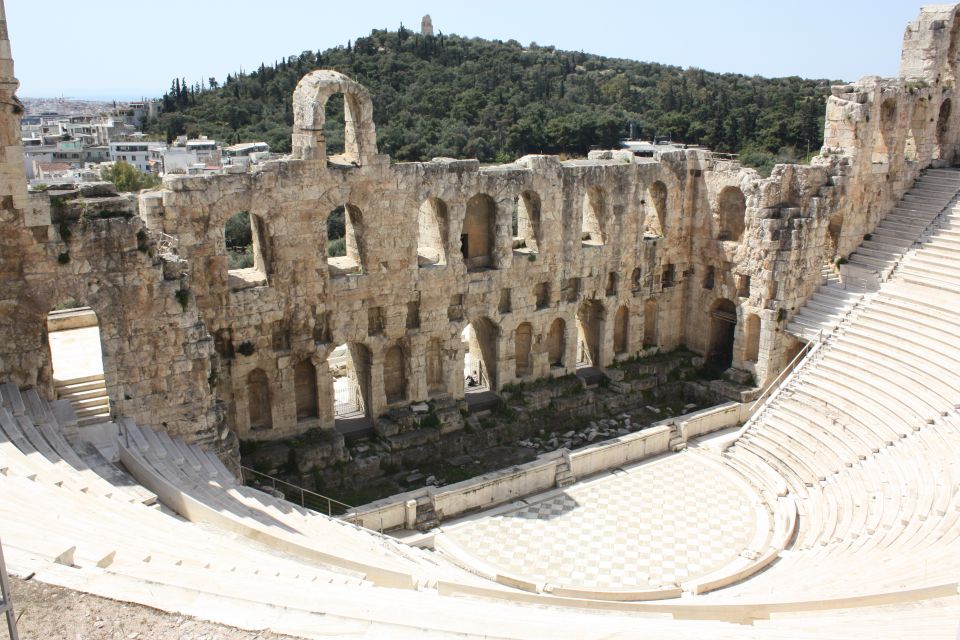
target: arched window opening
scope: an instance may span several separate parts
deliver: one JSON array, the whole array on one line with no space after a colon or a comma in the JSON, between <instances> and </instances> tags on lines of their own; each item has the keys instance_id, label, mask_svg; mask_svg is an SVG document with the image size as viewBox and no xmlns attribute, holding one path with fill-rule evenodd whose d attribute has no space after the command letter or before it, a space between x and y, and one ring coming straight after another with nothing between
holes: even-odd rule
<instances>
[{"instance_id":1,"label":"arched window opening","mask_svg":"<svg viewBox=\"0 0 960 640\"><path fill-rule=\"evenodd\" d=\"M477 194L467 202L466 211L461 237L461 251L468 271L490 269L495 268L494 259L495 240L496 206L492 198L485 194Z\"/></svg>"},{"instance_id":2,"label":"arched window opening","mask_svg":"<svg viewBox=\"0 0 960 640\"><path fill-rule=\"evenodd\" d=\"M560 318L556 318L552 323L548 332L547 343L548 356L551 367L563 367L566 347L566 332L565 321Z\"/></svg>"},{"instance_id":3,"label":"arched window opening","mask_svg":"<svg viewBox=\"0 0 960 640\"><path fill-rule=\"evenodd\" d=\"M315 367L309 359L304 359L297 363L294 369L294 382L297 419L302 420L318 417L317 373Z\"/></svg>"},{"instance_id":4,"label":"arched window opening","mask_svg":"<svg viewBox=\"0 0 960 640\"><path fill-rule=\"evenodd\" d=\"M719 221L718 240L739 241L745 228L745 211L746 205L744 195L740 189L729 185L721 191L718 197L718 215Z\"/></svg>"},{"instance_id":5,"label":"arched window opening","mask_svg":"<svg viewBox=\"0 0 960 640\"><path fill-rule=\"evenodd\" d=\"M631 290L635 292L640 290L642 286L642 269L638 267L634 268L631 274Z\"/></svg>"},{"instance_id":6,"label":"arched window opening","mask_svg":"<svg viewBox=\"0 0 960 640\"><path fill-rule=\"evenodd\" d=\"M897 107L895 98L888 98L882 102L880 106L879 123L877 134L874 144L872 158L872 163L888 163L894 150L896 122L897 116Z\"/></svg>"},{"instance_id":7,"label":"arched window opening","mask_svg":"<svg viewBox=\"0 0 960 640\"><path fill-rule=\"evenodd\" d=\"M271 429L273 425L272 414L271 394L268 380L265 372L258 368L251 371L247 377L247 393L249 428L254 431Z\"/></svg>"},{"instance_id":8,"label":"arched window opening","mask_svg":"<svg viewBox=\"0 0 960 640\"><path fill-rule=\"evenodd\" d=\"M350 204L332 210L327 219L327 261L331 277L335 277L360 274L364 273L364 225L362 212L359 208Z\"/></svg>"},{"instance_id":9,"label":"arched window opening","mask_svg":"<svg viewBox=\"0 0 960 640\"><path fill-rule=\"evenodd\" d=\"M533 191L523 191L517 199L514 213L516 218L513 232L514 240L513 244L515 249L524 249L529 253L536 253L540 252L541 224L541 198Z\"/></svg>"},{"instance_id":10,"label":"arched window opening","mask_svg":"<svg viewBox=\"0 0 960 640\"><path fill-rule=\"evenodd\" d=\"M48 342L54 389L58 399L69 401L77 417L79 427L109 421L111 412L104 371L104 361L99 320L94 310L72 300L58 306L47 315L45 328Z\"/></svg>"},{"instance_id":11,"label":"arched window opening","mask_svg":"<svg viewBox=\"0 0 960 640\"><path fill-rule=\"evenodd\" d=\"M606 243L606 206L604 192L598 187L590 187L583 197L581 241L586 245L601 245Z\"/></svg>"},{"instance_id":12,"label":"arched window opening","mask_svg":"<svg viewBox=\"0 0 960 640\"><path fill-rule=\"evenodd\" d=\"M532 370L531 363L532 328L531 324L526 322L519 325L516 330L514 338L515 352L515 377L521 378L530 374Z\"/></svg>"},{"instance_id":13,"label":"arched window opening","mask_svg":"<svg viewBox=\"0 0 960 640\"><path fill-rule=\"evenodd\" d=\"M328 98L325 107L325 117L323 133L328 158L344 155L345 150L346 119L345 114L345 101L343 93L335 93Z\"/></svg>"},{"instance_id":14,"label":"arched window opening","mask_svg":"<svg viewBox=\"0 0 960 640\"><path fill-rule=\"evenodd\" d=\"M446 203L437 198L429 198L420 205L418 216L418 241L417 252L418 266L422 267L434 265L447 265L447 243L449 223Z\"/></svg>"},{"instance_id":15,"label":"arched window opening","mask_svg":"<svg viewBox=\"0 0 960 640\"><path fill-rule=\"evenodd\" d=\"M267 265L268 249L265 225L261 217L243 211L235 214L228 219L224 226L224 243L226 251L228 273L231 289L260 285L265 283L268 270Z\"/></svg>"},{"instance_id":16,"label":"arched window opening","mask_svg":"<svg viewBox=\"0 0 960 640\"><path fill-rule=\"evenodd\" d=\"M406 360L404 351L400 345L394 345L388 349L384 356L383 373L383 381L387 404L404 402L407 398L406 385Z\"/></svg>"},{"instance_id":17,"label":"arched window opening","mask_svg":"<svg viewBox=\"0 0 960 640\"><path fill-rule=\"evenodd\" d=\"M644 237L662 237L666 231L667 208L668 191L664 183L660 181L656 181L648 188L646 201L644 221Z\"/></svg>"},{"instance_id":18,"label":"arched window opening","mask_svg":"<svg viewBox=\"0 0 960 640\"><path fill-rule=\"evenodd\" d=\"M607 278L605 291L606 296L611 297L616 296L619 291L619 274L616 272L609 272Z\"/></svg>"},{"instance_id":19,"label":"arched window opening","mask_svg":"<svg viewBox=\"0 0 960 640\"><path fill-rule=\"evenodd\" d=\"M615 315L614 326L614 351L616 355L626 354L629 350L629 309L625 306L620 306Z\"/></svg>"}]
</instances>

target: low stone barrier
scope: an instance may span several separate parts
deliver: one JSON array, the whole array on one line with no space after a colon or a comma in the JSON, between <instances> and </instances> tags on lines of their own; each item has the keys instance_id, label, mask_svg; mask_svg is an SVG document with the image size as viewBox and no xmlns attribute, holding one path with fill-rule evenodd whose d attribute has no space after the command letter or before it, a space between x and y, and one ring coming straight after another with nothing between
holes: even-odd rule
<instances>
[{"instance_id":1,"label":"low stone barrier","mask_svg":"<svg viewBox=\"0 0 960 640\"><path fill-rule=\"evenodd\" d=\"M674 420L678 426L682 437L685 442L692 438L700 436L719 430L741 424L749 417L750 403L728 402L723 404L684 415Z\"/></svg>"},{"instance_id":2,"label":"low stone barrier","mask_svg":"<svg viewBox=\"0 0 960 640\"><path fill-rule=\"evenodd\" d=\"M542 492L557 486L558 472L568 468L577 479L636 462L668 451L671 432L670 425L662 424L571 452L563 449L543 454L531 462L486 474L444 487L428 487L400 494L359 507L343 518L370 529L387 531L404 527L412 529L415 525L416 506L407 503L423 503L428 500L440 521L474 511L490 508L530 495Z\"/></svg>"}]
</instances>

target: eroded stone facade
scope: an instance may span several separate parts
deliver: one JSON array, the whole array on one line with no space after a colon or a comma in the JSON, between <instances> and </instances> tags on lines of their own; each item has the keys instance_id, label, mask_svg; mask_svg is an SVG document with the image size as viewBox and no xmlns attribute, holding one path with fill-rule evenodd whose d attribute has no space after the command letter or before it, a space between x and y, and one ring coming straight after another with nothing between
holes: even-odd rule
<instances>
[{"instance_id":1,"label":"eroded stone facade","mask_svg":"<svg viewBox=\"0 0 960 640\"><path fill-rule=\"evenodd\" d=\"M227 446L228 430L244 438L271 439L334 426L339 379L357 396L347 401L375 419L389 409L436 397L463 398L465 363L494 390L511 383L573 373L578 362L604 367L621 358L684 344L720 366L748 371L761 384L771 380L798 346L783 330L791 316L819 284L823 265L849 253L927 166L950 164L956 156L959 109L951 108L960 20L956 7L932 7L907 28L900 79L869 78L834 89L828 103L824 150L810 165L781 165L768 178L702 150L669 151L644 159L617 150L563 163L553 156L528 156L506 165L482 166L475 160L436 159L426 163L394 163L377 151L371 98L363 87L333 70L308 73L294 92L293 155L243 171L205 177L167 177L159 190L141 193L137 217L70 216L50 208L48 196L27 194L23 175L12 61L2 60L0 86L3 199L0 203L0 372L22 386L35 385L52 394L44 317L65 298L88 303L99 316L108 389L115 410L188 438ZM240 211L251 213L256 260L252 268L229 271L223 230L227 220ZM325 101L337 93L345 94L345 154L328 158L323 137ZM327 258L327 218L339 207L344 208L346 256Z\"/></svg>"}]
</instances>

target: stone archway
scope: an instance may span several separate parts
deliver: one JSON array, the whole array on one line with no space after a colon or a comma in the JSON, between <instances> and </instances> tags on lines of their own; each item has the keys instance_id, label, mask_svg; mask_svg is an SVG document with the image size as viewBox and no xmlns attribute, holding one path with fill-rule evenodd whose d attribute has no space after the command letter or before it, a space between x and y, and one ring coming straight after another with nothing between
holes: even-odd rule
<instances>
[{"instance_id":1,"label":"stone archway","mask_svg":"<svg viewBox=\"0 0 960 640\"><path fill-rule=\"evenodd\" d=\"M294 158L306 160L325 161L327 156L324 128L326 117L326 104L333 94L344 94L344 152L342 157L344 162L361 165L377 154L375 125L373 119L373 106L368 90L342 73L330 70L315 70L304 76L297 85L293 95L293 109L294 121L292 133L292 154Z\"/></svg>"},{"instance_id":2,"label":"stone archway","mask_svg":"<svg viewBox=\"0 0 960 640\"><path fill-rule=\"evenodd\" d=\"M499 326L487 317L481 317L469 323L461 333L461 339L465 344L464 367L464 377L467 391L476 390L496 390L498 379L497 343L499 336Z\"/></svg>"},{"instance_id":3,"label":"stone archway","mask_svg":"<svg viewBox=\"0 0 960 640\"><path fill-rule=\"evenodd\" d=\"M564 363L566 344L566 322L561 318L556 318L552 323L549 330L547 338L547 347L550 367L562 367Z\"/></svg>"},{"instance_id":4,"label":"stone archway","mask_svg":"<svg viewBox=\"0 0 960 640\"><path fill-rule=\"evenodd\" d=\"M587 300L582 303L577 313L578 342L577 347L577 365L584 365L601 366L601 344L603 333L604 309L601 303L596 300Z\"/></svg>"},{"instance_id":5,"label":"stone archway","mask_svg":"<svg viewBox=\"0 0 960 640\"><path fill-rule=\"evenodd\" d=\"M482 270L496 267L494 260L495 253L496 205L492 198L485 194L477 194L467 202L465 216L461 233L461 250L467 270Z\"/></svg>"},{"instance_id":6,"label":"stone archway","mask_svg":"<svg viewBox=\"0 0 960 640\"><path fill-rule=\"evenodd\" d=\"M736 306L730 299L720 298L712 304L710 310L710 340L706 358L709 366L721 372L731 367L733 360L733 350L737 321L737 313Z\"/></svg>"}]
</instances>

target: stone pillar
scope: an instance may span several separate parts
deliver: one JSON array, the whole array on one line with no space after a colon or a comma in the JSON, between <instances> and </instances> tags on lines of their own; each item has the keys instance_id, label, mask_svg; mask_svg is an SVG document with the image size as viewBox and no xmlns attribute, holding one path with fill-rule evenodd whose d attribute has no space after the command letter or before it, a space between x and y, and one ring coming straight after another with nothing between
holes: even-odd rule
<instances>
[{"instance_id":1,"label":"stone pillar","mask_svg":"<svg viewBox=\"0 0 960 640\"><path fill-rule=\"evenodd\" d=\"M333 429L335 425L333 379L327 359L314 356L312 360L315 367L317 375L318 407L318 416L321 428L326 429Z\"/></svg>"},{"instance_id":2,"label":"stone pillar","mask_svg":"<svg viewBox=\"0 0 960 640\"><path fill-rule=\"evenodd\" d=\"M370 353L371 358L369 376L369 402L370 406L367 407L367 412L370 418L375 419L383 412L387 405L383 377L384 352L381 348L375 351L371 348Z\"/></svg>"}]
</instances>

